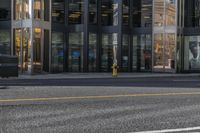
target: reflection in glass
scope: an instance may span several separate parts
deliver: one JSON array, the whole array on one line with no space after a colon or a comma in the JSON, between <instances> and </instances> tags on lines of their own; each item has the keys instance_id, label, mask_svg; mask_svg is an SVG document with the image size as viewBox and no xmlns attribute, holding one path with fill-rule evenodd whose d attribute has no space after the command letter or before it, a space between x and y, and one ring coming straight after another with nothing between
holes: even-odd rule
<instances>
[{"instance_id":1,"label":"reflection in glass","mask_svg":"<svg viewBox=\"0 0 200 133\"><path fill-rule=\"evenodd\" d=\"M130 3L129 2L131 1L127 0L123 0L123 18L122 22L123 20L123 25L129 25L129 7L130 9L129 5Z\"/></svg>"},{"instance_id":2,"label":"reflection in glass","mask_svg":"<svg viewBox=\"0 0 200 133\"><path fill-rule=\"evenodd\" d=\"M30 8L29 0L16 0L15 3L15 20L28 19L30 19L30 11L31 13Z\"/></svg>"},{"instance_id":3,"label":"reflection in glass","mask_svg":"<svg viewBox=\"0 0 200 133\"><path fill-rule=\"evenodd\" d=\"M97 11L97 0L89 0L89 24L97 24L97 14L98 16Z\"/></svg>"},{"instance_id":4,"label":"reflection in glass","mask_svg":"<svg viewBox=\"0 0 200 133\"><path fill-rule=\"evenodd\" d=\"M133 19L133 27L151 27L152 25L152 0L134 0L133 5L133 13L132 11Z\"/></svg>"},{"instance_id":5,"label":"reflection in glass","mask_svg":"<svg viewBox=\"0 0 200 133\"><path fill-rule=\"evenodd\" d=\"M176 23L176 0L172 0L168 1L169 0L165 1L166 3L165 4L166 8L165 6L166 10L166 25L175 25Z\"/></svg>"},{"instance_id":6,"label":"reflection in glass","mask_svg":"<svg viewBox=\"0 0 200 133\"><path fill-rule=\"evenodd\" d=\"M88 56L89 60L88 58L89 64L88 63L89 70L88 68L89 72L95 72L96 70L96 51L97 47L96 49L97 45L97 34L91 33L89 35L89 55Z\"/></svg>"},{"instance_id":7,"label":"reflection in glass","mask_svg":"<svg viewBox=\"0 0 200 133\"><path fill-rule=\"evenodd\" d=\"M51 51L52 55L52 72L63 72L64 56L64 37L63 33L61 33L53 32L52 35L52 53Z\"/></svg>"},{"instance_id":8,"label":"reflection in glass","mask_svg":"<svg viewBox=\"0 0 200 133\"><path fill-rule=\"evenodd\" d=\"M79 32L81 33L69 33L69 61L68 63L69 67L69 71L72 72L82 72L83 68L83 32Z\"/></svg>"},{"instance_id":9,"label":"reflection in glass","mask_svg":"<svg viewBox=\"0 0 200 133\"><path fill-rule=\"evenodd\" d=\"M64 7L65 3L64 0L53 0L52 3L52 21L55 22L64 23L64 14L65 12L64 9L65 11Z\"/></svg>"},{"instance_id":10,"label":"reflection in glass","mask_svg":"<svg viewBox=\"0 0 200 133\"><path fill-rule=\"evenodd\" d=\"M114 26L118 25L118 1L116 0L102 0L101 3L101 21L102 25L106 26L110 26L114 25Z\"/></svg>"},{"instance_id":11,"label":"reflection in glass","mask_svg":"<svg viewBox=\"0 0 200 133\"><path fill-rule=\"evenodd\" d=\"M154 3L154 26L159 26L157 27L164 26L165 15L164 11L165 11L164 7L165 3L164 5L165 0L155 0Z\"/></svg>"},{"instance_id":12,"label":"reflection in glass","mask_svg":"<svg viewBox=\"0 0 200 133\"><path fill-rule=\"evenodd\" d=\"M72 24L83 24L84 22L84 0L69 0L69 6L68 4L69 12L68 20L69 22L67 23Z\"/></svg>"},{"instance_id":13,"label":"reflection in glass","mask_svg":"<svg viewBox=\"0 0 200 133\"><path fill-rule=\"evenodd\" d=\"M7 0L1 0L0 9L0 21L9 20L11 19L11 1Z\"/></svg>"},{"instance_id":14,"label":"reflection in glass","mask_svg":"<svg viewBox=\"0 0 200 133\"><path fill-rule=\"evenodd\" d=\"M164 51L163 38L163 34L155 34L154 37L154 68L159 68L163 69L165 67L163 66L164 60L163 55Z\"/></svg>"},{"instance_id":15,"label":"reflection in glass","mask_svg":"<svg viewBox=\"0 0 200 133\"><path fill-rule=\"evenodd\" d=\"M103 34L102 37L102 46L101 61L101 71L106 72L112 71L111 70L111 68L113 64L114 60L113 61L114 57L114 52L113 54L114 49L117 45L118 44L117 41L117 33L112 33L114 34Z\"/></svg>"}]
</instances>

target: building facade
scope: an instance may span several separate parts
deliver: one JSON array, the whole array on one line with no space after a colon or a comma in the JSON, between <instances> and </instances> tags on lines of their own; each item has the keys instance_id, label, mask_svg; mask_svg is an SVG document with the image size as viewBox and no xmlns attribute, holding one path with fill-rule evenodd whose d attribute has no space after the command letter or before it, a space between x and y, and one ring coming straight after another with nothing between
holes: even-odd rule
<instances>
[{"instance_id":1,"label":"building facade","mask_svg":"<svg viewBox=\"0 0 200 133\"><path fill-rule=\"evenodd\" d=\"M108 0L0 0L0 54L17 55L19 60L19 71L22 73L28 73L32 74L44 72L56 73L61 72L110 72L113 63L117 63L121 72L200 72L200 0Z\"/></svg>"}]
</instances>

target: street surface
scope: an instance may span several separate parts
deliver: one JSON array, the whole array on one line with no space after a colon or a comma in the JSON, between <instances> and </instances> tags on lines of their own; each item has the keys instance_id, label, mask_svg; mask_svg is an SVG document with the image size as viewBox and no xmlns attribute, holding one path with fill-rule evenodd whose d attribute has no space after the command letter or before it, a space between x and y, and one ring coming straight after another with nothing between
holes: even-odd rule
<instances>
[{"instance_id":1,"label":"street surface","mask_svg":"<svg viewBox=\"0 0 200 133\"><path fill-rule=\"evenodd\" d=\"M125 78L87 79L31 79L18 79L0 79L0 133L125 133L142 132L147 131L147 133L166 132L178 132L184 133L193 132L200 132L200 77L163 77L155 78Z\"/></svg>"}]
</instances>

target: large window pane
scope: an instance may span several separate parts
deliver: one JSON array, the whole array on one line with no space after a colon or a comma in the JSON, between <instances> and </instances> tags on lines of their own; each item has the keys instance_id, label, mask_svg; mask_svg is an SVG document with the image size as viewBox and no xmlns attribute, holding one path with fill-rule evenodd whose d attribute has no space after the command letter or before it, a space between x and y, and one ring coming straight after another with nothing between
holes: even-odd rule
<instances>
[{"instance_id":1,"label":"large window pane","mask_svg":"<svg viewBox=\"0 0 200 133\"><path fill-rule=\"evenodd\" d=\"M132 11L133 19L133 27L151 27L152 25L152 0L134 0L133 5L133 13Z\"/></svg>"},{"instance_id":2,"label":"large window pane","mask_svg":"<svg viewBox=\"0 0 200 133\"><path fill-rule=\"evenodd\" d=\"M53 0L52 3L52 21L55 22L64 23L64 12L65 14L64 7L65 3L64 0Z\"/></svg>"},{"instance_id":3,"label":"large window pane","mask_svg":"<svg viewBox=\"0 0 200 133\"><path fill-rule=\"evenodd\" d=\"M69 0L69 4L68 8L69 10L69 14L68 18L69 24L83 24L84 22L84 0Z\"/></svg>"},{"instance_id":4,"label":"large window pane","mask_svg":"<svg viewBox=\"0 0 200 133\"><path fill-rule=\"evenodd\" d=\"M129 7L130 1L131 0L123 0L123 25L129 25L129 12L130 10L129 11L130 5Z\"/></svg>"},{"instance_id":5,"label":"large window pane","mask_svg":"<svg viewBox=\"0 0 200 133\"><path fill-rule=\"evenodd\" d=\"M117 33L112 33L114 34L103 34L102 37L102 46L101 61L101 71L106 72L112 71L111 70L111 68L113 64L114 60L114 50L117 45Z\"/></svg>"},{"instance_id":6,"label":"large window pane","mask_svg":"<svg viewBox=\"0 0 200 133\"><path fill-rule=\"evenodd\" d=\"M97 0L89 0L89 24L97 24L97 14L98 16L97 11Z\"/></svg>"},{"instance_id":7,"label":"large window pane","mask_svg":"<svg viewBox=\"0 0 200 133\"><path fill-rule=\"evenodd\" d=\"M0 31L0 54L5 54L10 55L10 32L8 31Z\"/></svg>"},{"instance_id":8,"label":"large window pane","mask_svg":"<svg viewBox=\"0 0 200 133\"><path fill-rule=\"evenodd\" d=\"M63 72L64 56L64 34L62 33L53 32L52 35L52 72Z\"/></svg>"},{"instance_id":9,"label":"large window pane","mask_svg":"<svg viewBox=\"0 0 200 133\"><path fill-rule=\"evenodd\" d=\"M101 21L102 25L109 26L113 25L115 25L113 26L118 25L118 5L117 0L102 0L101 3L101 18L102 16Z\"/></svg>"},{"instance_id":10,"label":"large window pane","mask_svg":"<svg viewBox=\"0 0 200 133\"><path fill-rule=\"evenodd\" d=\"M97 34L91 33L89 35L89 55L88 56L89 60L88 58L89 63L88 68L89 66L89 71L91 72L95 72L96 70L96 53L97 39Z\"/></svg>"},{"instance_id":11,"label":"large window pane","mask_svg":"<svg viewBox=\"0 0 200 133\"><path fill-rule=\"evenodd\" d=\"M68 62L69 66L69 71L72 72L81 72L83 69L83 33L81 32L79 33L69 33L69 64Z\"/></svg>"},{"instance_id":12,"label":"large window pane","mask_svg":"<svg viewBox=\"0 0 200 133\"><path fill-rule=\"evenodd\" d=\"M1 0L0 9L0 21L5 20L10 20L11 18L11 2L8 0Z\"/></svg>"}]
</instances>

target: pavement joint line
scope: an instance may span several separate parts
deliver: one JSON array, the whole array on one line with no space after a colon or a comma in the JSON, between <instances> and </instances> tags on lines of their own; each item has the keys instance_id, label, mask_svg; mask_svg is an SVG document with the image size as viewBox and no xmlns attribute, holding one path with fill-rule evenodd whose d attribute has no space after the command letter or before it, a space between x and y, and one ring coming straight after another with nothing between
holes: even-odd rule
<instances>
[{"instance_id":1,"label":"pavement joint line","mask_svg":"<svg viewBox=\"0 0 200 133\"><path fill-rule=\"evenodd\" d=\"M200 130L200 127L188 127L190 128L186 128L172 129L160 130L148 131L134 132L128 132L131 133L169 133L172 132L170 133L175 132L181 132L186 131L190 131L194 130L192 131L196 130Z\"/></svg>"},{"instance_id":2,"label":"pavement joint line","mask_svg":"<svg viewBox=\"0 0 200 133\"><path fill-rule=\"evenodd\" d=\"M106 98L110 99L113 98L117 98L134 97L147 97L156 96L154 97L159 96L175 96L192 95L200 95L200 92L185 92L181 93L158 93L152 94L154 93L150 94L152 93L146 94L131 94L117 95L113 95L97 96L82 96L66 97L57 97L41 98L32 98L16 99L0 99L0 103L13 102L22 102L33 101L31 102L36 101L45 101L62 100L72 100L89 99L102 99Z\"/></svg>"}]
</instances>

